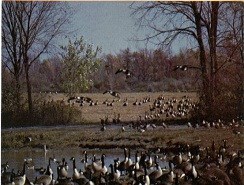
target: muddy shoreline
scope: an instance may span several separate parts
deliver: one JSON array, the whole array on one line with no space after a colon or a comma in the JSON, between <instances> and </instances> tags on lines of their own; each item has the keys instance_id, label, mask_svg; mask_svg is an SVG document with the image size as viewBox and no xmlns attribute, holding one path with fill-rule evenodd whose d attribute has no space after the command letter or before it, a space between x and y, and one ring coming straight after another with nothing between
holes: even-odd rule
<instances>
[{"instance_id":1,"label":"muddy shoreline","mask_svg":"<svg viewBox=\"0 0 244 185\"><path fill-rule=\"evenodd\" d=\"M230 146L234 149L244 149L244 139L243 135L244 131L243 126L238 127L240 134L235 134L233 128L204 128L202 127L197 129L189 128L185 125L172 125L167 128L160 126L158 126L154 129L150 127L143 133L128 126L124 126L126 131L122 131L122 125L108 125L105 131L101 131L101 125L81 125L54 127L30 127L3 129L1 131L2 138L1 145L1 150L20 150L27 147L38 149L43 149L44 144L48 149L67 148L76 148L99 149L112 149L116 148L120 149L125 147L139 149L147 149L166 146L168 142L184 142L193 145L209 146L212 142L221 143L223 139L227 139ZM31 137L31 141L27 143L25 140L27 137Z\"/></svg>"}]
</instances>

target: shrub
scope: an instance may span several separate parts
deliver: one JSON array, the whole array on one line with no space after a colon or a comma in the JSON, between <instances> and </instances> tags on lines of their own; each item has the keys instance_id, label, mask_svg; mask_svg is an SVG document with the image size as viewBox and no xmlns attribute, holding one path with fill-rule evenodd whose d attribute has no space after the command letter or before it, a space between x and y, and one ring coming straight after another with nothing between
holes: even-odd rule
<instances>
[{"instance_id":1,"label":"shrub","mask_svg":"<svg viewBox=\"0 0 244 185\"><path fill-rule=\"evenodd\" d=\"M28 110L27 107L23 106L21 110L20 114L18 114L12 111L6 111L2 112L2 127L7 127L26 126L38 126L42 125L49 126L62 125L73 124L73 123L81 121L81 118L79 117L80 113L77 108L71 105L67 105L60 101L54 102L55 101L44 102L46 101L35 104L34 108L33 113L31 116L28 114Z\"/></svg>"}]
</instances>

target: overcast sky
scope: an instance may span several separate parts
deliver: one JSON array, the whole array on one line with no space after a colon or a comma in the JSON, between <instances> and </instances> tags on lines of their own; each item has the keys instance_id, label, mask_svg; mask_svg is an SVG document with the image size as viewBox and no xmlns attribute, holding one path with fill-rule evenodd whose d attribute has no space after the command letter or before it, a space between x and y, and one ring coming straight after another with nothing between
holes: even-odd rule
<instances>
[{"instance_id":1,"label":"overcast sky","mask_svg":"<svg viewBox=\"0 0 244 185\"><path fill-rule=\"evenodd\" d=\"M131 16L132 11L128 6L133 2L70 2L71 5L76 8L76 12L77 11L72 20L72 24L70 26L71 29L77 30L77 36L83 35L86 42L102 47L102 52L106 54L110 53L113 54L119 53L120 50L124 50L128 47L133 51L141 49L146 47L145 42L137 42L132 39L138 38L142 38L146 34L146 30L138 30L138 27L134 25L136 20ZM157 47L153 45L147 45L147 47L151 49L155 49ZM179 48L178 46L174 47L175 53Z\"/></svg>"},{"instance_id":2,"label":"overcast sky","mask_svg":"<svg viewBox=\"0 0 244 185\"><path fill-rule=\"evenodd\" d=\"M129 8L130 2L71 2L70 4L75 7L77 12L72 20L72 25L71 29L75 29L78 35L82 35L87 42L92 43L96 46L102 47L103 53L110 53L114 54L119 52L119 51L128 47L133 50L136 50L139 46L135 41L129 41L136 36L142 36L140 31L139 33L136 26L134 20L131 16L130 18L131 11ZM143 43L139 45L144 47Z\"/></svg>"}]
</instances>

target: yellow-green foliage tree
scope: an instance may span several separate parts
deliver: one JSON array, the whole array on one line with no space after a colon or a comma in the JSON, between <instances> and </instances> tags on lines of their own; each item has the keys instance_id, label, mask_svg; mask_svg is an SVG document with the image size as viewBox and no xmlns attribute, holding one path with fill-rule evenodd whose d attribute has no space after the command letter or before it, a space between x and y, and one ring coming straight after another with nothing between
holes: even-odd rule
<instances>
[{"instance_id":1,"label":"yellow-green foliage tree","mask_svg":"<svg viewBox=\"0 0 244 185\"><path fill-rule=\"evenodd\" d=\"M84 92L84 91L88 90L91 85L93 85L93 82L90 77L92 73L96 72L99 66L100 62L100 61L97 57L98 53L100 52L100 48L96 46L96 49L93 49L93 45L85 43L82 37L72 42L70 38L67 45L65 46L61 46L62 51L61 55L63 60L62 63L62 86L64 91L69 95L73 95L76 93Z\"/></svg>"}]
</instances>

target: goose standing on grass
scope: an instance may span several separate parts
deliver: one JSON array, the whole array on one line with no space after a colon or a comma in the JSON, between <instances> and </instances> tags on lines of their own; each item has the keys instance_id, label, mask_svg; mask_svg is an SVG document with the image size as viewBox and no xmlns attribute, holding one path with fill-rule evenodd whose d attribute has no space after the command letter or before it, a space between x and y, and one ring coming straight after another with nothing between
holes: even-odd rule
<instances>
[{"instance_id":1,"label":"goose standing on grass","mask_svg":"<svg viewBox=\"0 0 244 185\"><path fill-rule=\"evenodd\" d=\"M126 98L123 103L123 106L128 106L128 102L127 98Z\"/></svg>"},{"instance_id":2,"label":"goose standing on grass","mask_svg":"<svg viewBox=\"0 0 244 185\"><path fill-rule=\"evenodd\" d=\"M120 93L115 91L110 90L106 90L103 94L109 93L111 95L115 97L120 99Z\"/></svg>"},{"instance_id":3,"label":"goose standing on grass","mask_svg":"<svg viewBox=\"0 0 244 185\"><path fill-rule=\"evenodd\" d=\"M29 136L24 138L26 139L23 141L24 146L25 145L29 145L27 144L31 143L32 139L31 136Z\"/></svg>"}]
</instances>

